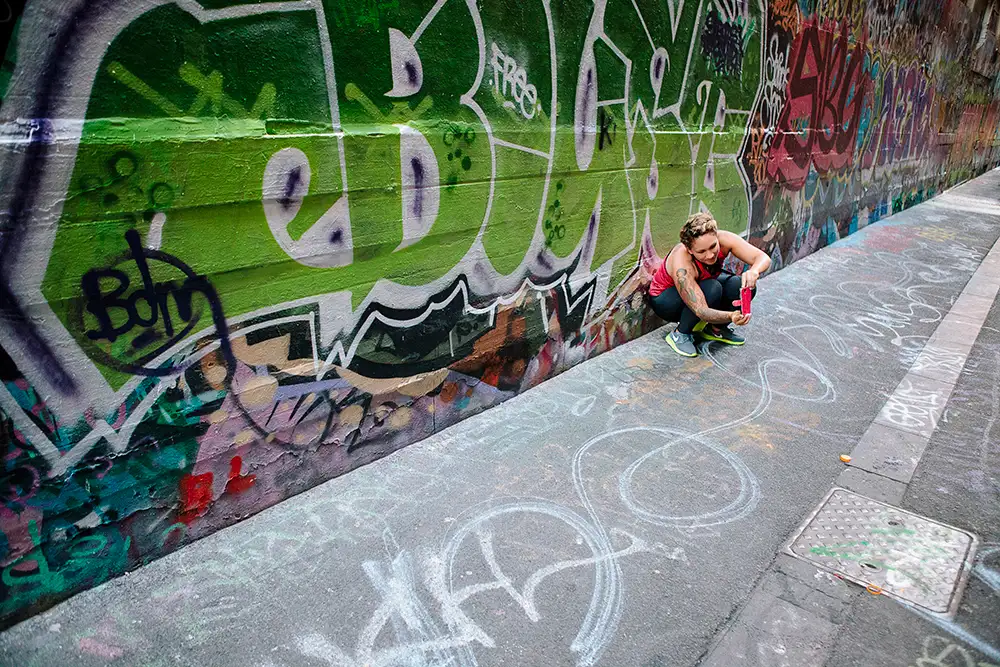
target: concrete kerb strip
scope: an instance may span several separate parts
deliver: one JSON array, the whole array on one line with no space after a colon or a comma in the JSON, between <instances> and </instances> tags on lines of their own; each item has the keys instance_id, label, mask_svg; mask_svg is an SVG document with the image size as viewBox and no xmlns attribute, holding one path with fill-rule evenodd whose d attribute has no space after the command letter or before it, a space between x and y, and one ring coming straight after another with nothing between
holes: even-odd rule
<instances>
[{"instance_id":1,"label":"concrete kerb strip","mask_svg":"<svg viewBox=\"0 0 1000 667\"><path fill-rule=\"evenodd\" d=\"M887 399L879 414L851 453L850 466L905 484L909 482L947 404L1000 287L1000 240L998 240L978 268L895 390Z\"/></svg>"}]
</instances>

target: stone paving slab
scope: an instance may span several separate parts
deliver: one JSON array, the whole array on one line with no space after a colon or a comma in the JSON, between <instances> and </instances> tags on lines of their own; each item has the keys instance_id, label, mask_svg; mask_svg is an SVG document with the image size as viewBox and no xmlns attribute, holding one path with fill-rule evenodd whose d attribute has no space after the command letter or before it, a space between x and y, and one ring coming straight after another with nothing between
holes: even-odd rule
<instances>
[{"instance_id":1,"label":"stone paving slab","mask_svg":"<svg viewBox=\"0 0 1000 667\"><path fill-rule=\"evenodd\" d=\"M905 484L909 481L927 445L928 438L922 435L913 433L874 421L851 453L852 459L849 465Z\"/></svg>"}]
</instances>

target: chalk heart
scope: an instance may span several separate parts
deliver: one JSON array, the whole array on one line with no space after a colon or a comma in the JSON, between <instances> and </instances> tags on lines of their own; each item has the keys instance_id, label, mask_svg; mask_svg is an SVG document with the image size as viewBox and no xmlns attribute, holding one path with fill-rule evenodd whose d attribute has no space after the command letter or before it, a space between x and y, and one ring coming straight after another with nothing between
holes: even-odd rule
<instances>
[{"instance_id":1,"label":"chalk heart","mask_svg":"<svg viewBox=\"0 0 1000 667\"><path fill-rule=\"evenodd\" d=\"M315 268L334 268L350 265L353 261L353 244L347 196L341 197L297 239L293 239L288 231L288 227L296 218L309 191L311 172L309 161L304 152L296 148L284 148L275 153L269 160L264 173L262 189L262 202L267 223L272 235L285 253L298 263Z\"/></svg>"}]
</instances>

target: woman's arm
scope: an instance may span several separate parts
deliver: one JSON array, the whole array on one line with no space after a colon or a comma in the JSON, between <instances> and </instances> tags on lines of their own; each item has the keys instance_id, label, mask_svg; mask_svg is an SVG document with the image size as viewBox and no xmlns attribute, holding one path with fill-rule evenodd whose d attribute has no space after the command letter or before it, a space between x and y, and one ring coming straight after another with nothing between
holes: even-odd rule
<instances>
[{"instance_id":1,"label":"woman's arm","mask_svg":"<svg viewBox=\"0 0 1000 667\"><path fill-rule=\"evenodd\" d=\"M721 243L725 244L736 257L750 266L742 275L742 286L746 288L754 288L760 275L768 270L771 264L770 258L766 253L750 244L738 235L725 231L720 231L719 234Z\"/></svg>"},{"instance_id":2,"label":"woman's arm","mask_svg":"<svg viewBox=\"0 0 1000 667\"><path fill-rule=\"evenodd\" d=\"M703 293L697 281L697 275L689 256L685 259L672 258L666 267L673 278L679 294L684 302L700 320L714 324L729 323L733 321L731 312L713 309L708 307Z\"/></svg>"}]
</instances>

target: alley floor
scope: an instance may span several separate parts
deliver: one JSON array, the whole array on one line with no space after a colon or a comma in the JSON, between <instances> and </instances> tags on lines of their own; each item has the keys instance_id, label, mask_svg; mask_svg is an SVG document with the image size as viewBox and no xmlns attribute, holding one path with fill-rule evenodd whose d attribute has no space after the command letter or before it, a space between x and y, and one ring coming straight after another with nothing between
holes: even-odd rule
<instances>
[{"instance_id":1,"label":"alley floor","mask_svg":"<svg viewBox=\"0 0 1000 667\"><path fill-rule=\"evenodd\" d=\"M1000 219L1000 171L995 171L837 242L762 280L744 348L705 344L698 359L679 358L662 340L668 327L586 362L528 392L366 467L313 489L0 633L0 664L14 666L92 665L399 666L773 666L984 667L1000 664L1000 317L994 306L1000 275ZM981 543L960 606L953 618L929 615L831 576L783 552L790 537L834 486L846 488L975 533Z\"/></svg>"}]
</instances>

